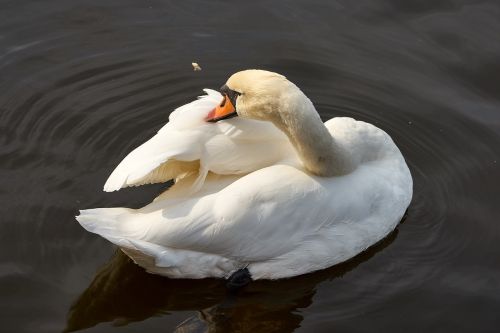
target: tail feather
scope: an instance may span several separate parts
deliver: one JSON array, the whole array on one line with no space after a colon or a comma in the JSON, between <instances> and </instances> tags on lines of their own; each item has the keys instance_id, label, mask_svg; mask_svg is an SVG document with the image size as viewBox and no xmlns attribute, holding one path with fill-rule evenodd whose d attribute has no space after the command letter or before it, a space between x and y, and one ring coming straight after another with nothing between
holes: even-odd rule
<instances>
[{"instance_id":1,"label":"tail feather","mask_svg":"<svg viewBox=\"0 0 500 333\"><path fill-rule=\"evenodd\" d=\"M120 247L130 258L150 272L176 278L202 278L210 276L224 277L230 272L237 268L234 261L219 255L169 247L153 243L143 239L144 235L135 231L133 215L138 214L135 210L124 208L97 208L97 209L80 210L80 215L76 216L77 221L88 231L99 235Z\"/></svg>"},{"instance_id":2,"label":"tail feather","mask_svg":"<svg viewBox=\"0 0 500 333\"><path fill-rule=\"evenodd\" d=\"M80 224L83 228L90 232L95 233L107 238L106 236L113 236L114 232L116 235L117 226L120 222L120 218L126 214L130 214L132 210L127 208L98 208L94 209L80 210L80 215L75 217Z\"/></svg>"},{"instance_id":3,"label":"tail feather","mask_svg":"<svg viewBox=\"0 0 500 333\"><path fill-rule=\"evenodd\" d=\"M122 248L144 253L143 249L138 246L137 245L143 242L137 239L137 234L128 228L127 227L127 217L134 213L132 209L124 208L98 208L94 209L81 210L80 215L76 216L76 219L85 230L97 234L118 246ZM145 253L146 255L150 255L150 253Z\"/></svg>"},{"instance_id":4,"label":"tail feather","mask_svg":"<svg viewBox=\"0 0 500 333\"><path fill-rule=\"evenodd\" d=\"M178 264L178 256L175 255L178 251L140 239L139 235L128 229L126 224L131 221L126 218L133 213L131 209L123 208L98 208L96 209L81 210L79 216L76 216L77 221L88 231L99 235L113 243L123 248L130 250L138 251L142 255L154 258L155 265L159 267L171 267Z\"/></svg>"}]
</instances>

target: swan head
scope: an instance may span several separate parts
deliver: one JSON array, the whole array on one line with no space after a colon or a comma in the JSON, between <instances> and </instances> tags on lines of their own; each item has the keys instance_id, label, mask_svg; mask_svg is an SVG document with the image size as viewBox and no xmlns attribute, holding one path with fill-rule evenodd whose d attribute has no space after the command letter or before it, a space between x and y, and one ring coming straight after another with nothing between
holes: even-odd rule
<instances>
[{"instance_id":1,"label":"swan head","mask_svg":"<svg viewBox=\"0 0 500 333\"><path fill-rule=\"evenodd\" d=\"M206 121L214 122L236 116L255 120L268 121L272 123L286 135L298 154L305 168L313 174L321 176L336 176L345 174L353 170L355 165L346 149L334 142L332 135L323 123L313 104L297 86L288 80L282 75L273 72L262 70L245 70L233 74L221 89L221 93L224 97L221 103L207 115Z\"/></svg>"},{"instance_id":2,"label":"swan head","mask_svg":"<svg viewBox=\"0 0 500 333\"><path fill-rule=\"evenodd\" d=\"M284 76L270 71L252 69L238 72L232 75L221 89L221 93L224 97L223 101L208 115L207 120L212 122L236 116L251 119L269 121L275 123L282 118L283 113L290 109L286 106L291 103L290 98L301 93L299 89Z\"/></svg>"}]
</instances>

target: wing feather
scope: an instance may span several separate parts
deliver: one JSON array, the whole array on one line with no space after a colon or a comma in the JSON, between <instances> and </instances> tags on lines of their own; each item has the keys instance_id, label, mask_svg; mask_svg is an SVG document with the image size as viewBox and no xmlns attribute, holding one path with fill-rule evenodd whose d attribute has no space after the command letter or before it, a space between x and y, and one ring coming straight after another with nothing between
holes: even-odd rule
<instances>
[{"instance_id":1,"label":"wing feather","mask_svg":"<svg viewBox=\"0 0 500 333\"><path fill-rule=\"evenodd\" d=\"M238 118L230 119L214 123L205 122L205 117L220 101L222 97L219 93L213 90L205 89L206 95L199 97L199 99L178 108L170 114L168 123L160 129L156 135L127 155L111 174L104 186L104 191L111 192L125 187L164 182L181 177L187 174L198 173L198 178L193 187L194 192L199 189L209 171L219 174L244 174L271 165L290 155L291 147L285 135L272 124L260 121Z\"/></svg>"}]
</instances>

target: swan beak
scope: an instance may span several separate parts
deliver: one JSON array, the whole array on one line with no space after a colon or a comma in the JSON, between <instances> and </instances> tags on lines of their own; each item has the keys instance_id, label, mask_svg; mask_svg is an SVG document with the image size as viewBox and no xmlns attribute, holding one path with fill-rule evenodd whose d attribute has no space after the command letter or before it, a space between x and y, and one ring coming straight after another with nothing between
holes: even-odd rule
<instances>
[{"instance_id":1,"label":"swan beak","mask_svg":"<svg viewBox=\"0 0 500 333\"><path fill-rule=\"evenodd\" d=\"M226 119L237 116L238 115L236 111L235 107L228 96L224 94L224 98L223 100L214 110L210 111L206 118L206 121L211 122L216 122L220 120Z\"/></svg>"}]
</instances>

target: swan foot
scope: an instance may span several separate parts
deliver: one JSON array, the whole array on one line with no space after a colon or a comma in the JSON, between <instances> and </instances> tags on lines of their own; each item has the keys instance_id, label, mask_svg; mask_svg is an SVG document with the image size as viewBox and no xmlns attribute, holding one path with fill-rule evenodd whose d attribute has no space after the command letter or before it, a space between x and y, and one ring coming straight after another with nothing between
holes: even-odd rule
<instances>
[{"instance_id":1,"label":"swan foot","mask_svg":"<svg viewBox=\"0 0 500 333\"><path fill-rule=\"evenodd\" d=\"M238 270L232 274L231 275L227 280L226 284L226 288L231 292L237 291L238 290L244 287L249 284L252 280L251 274L247 268L243 268Z\"/></svg>"}]
</instances>

